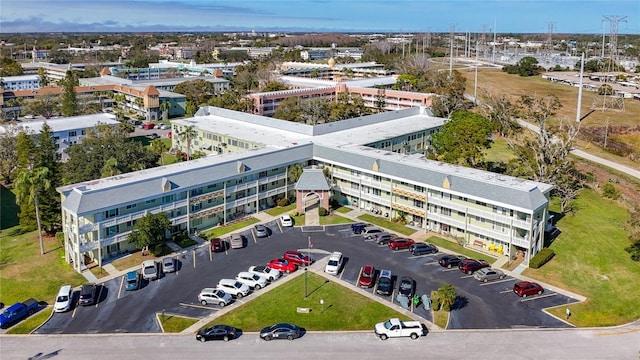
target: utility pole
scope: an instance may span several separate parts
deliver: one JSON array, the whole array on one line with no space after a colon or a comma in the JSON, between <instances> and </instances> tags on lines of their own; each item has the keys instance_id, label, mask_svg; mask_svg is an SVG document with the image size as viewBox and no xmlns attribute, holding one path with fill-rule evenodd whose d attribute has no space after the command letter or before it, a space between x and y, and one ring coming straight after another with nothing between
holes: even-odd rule
<instances>
[{"instance_id":1,"label":"utility pole","mask_svg":"<svg viewBox=\"0 0 640 360\"><path fill-rule=\"evenodd\" d=\"M478 74L478 42L477 33L476 35L475 64L474 84L474 104L476 107L478 103L477 100L477 94Z\"/></svg>"},{"instance_id":2,"label":"utility pole","mask_svg":"<svg viewBox=\"0 0 640 360\"><path fill-rule=\"evenodd\" d=\"M578 97L576 115L576 122L580 123L581 115L581 105L582 97L583 83L584 61L584 53L583 51L581 58L581 62L579 78L579 86Z\"/></svg>"},{"instance_id":3,"label":"utility pole","mask_svg":"<svg viewBox=\"0 0 640 360\"><path fill-rule=\"evenodd\" d=\"M607 147L608 129L609 127L609 118L607 117L605 124L605 128L604 145L605 150Z\"/></svg>"},{"instance_id":4,"label":"utility pole","mask_svg":"<svg viewBox=\"0 0 640 360\"><path fill-rule=\"evenodd\" d=\"M453 25L450 25L450 57L449 72L449 76L453 75L452 74L453 60L453 41L454 37L455 25L451 24Z\"/></svg>"},{"instance_id":5,"label":"utility pole","mask_svg":"<svg viewBox=\"0 0 640 360\"><path fill-rule=\"evenodd\" d=\"M496 49L497 35L496 29L497 23L497 21L494 17L494 29L493 27L494 34L493 38L492 57L492 62L496 63L495 62Z\"/></svg>"}]
</instances>

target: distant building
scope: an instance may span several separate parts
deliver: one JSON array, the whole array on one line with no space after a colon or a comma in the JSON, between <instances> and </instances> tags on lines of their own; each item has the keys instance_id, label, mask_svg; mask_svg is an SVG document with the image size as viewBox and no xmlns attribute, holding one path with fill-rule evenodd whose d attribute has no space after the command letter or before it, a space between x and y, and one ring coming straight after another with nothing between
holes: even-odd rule
<instances>
[{"instance_id":1,"label":"distant building","mask_svg":"<svg viewBox=\"0 0 640 360\"><path fill-rule=\"evenodd\" d=\"M30 90L39 89L41 86L41 79L39 75L21 75L19 76L14 76L0 77L0 88L4 91L9 91Z\"/></svg>"}]
</instances>

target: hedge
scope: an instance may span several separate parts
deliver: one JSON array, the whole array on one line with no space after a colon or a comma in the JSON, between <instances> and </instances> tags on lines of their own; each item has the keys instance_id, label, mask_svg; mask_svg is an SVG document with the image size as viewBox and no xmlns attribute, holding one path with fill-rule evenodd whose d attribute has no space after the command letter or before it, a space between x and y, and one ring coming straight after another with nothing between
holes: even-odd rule
<instances>
[{"instance_id":1,"label":"hedge","mask_svg":"<svg viewBox=\"0 0 640 360\"><path fill-rule=\"evenodd\" d=\"M551 249L547 248L543 248L531 259L529 263L529 267L534 268L539 268L549 261L555 256L555 252Z\"/></svg>"}]
</instances>

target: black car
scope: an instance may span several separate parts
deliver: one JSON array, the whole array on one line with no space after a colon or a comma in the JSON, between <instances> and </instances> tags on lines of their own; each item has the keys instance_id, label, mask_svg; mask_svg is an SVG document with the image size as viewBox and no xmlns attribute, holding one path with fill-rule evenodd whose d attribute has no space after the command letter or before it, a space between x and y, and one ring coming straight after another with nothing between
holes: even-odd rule
<instances>
[{"instance_id":1,"label":"black car","mask_svg":"<svg viewBox=\"0 0 640 360\"><path fill-rule=\"evenodd\" d=\"M200 329L196 335L196 340L203 342L211 340L221 340L228 341L236 337L237 329L231 326L219 324L220 325L213 325L213 326Z\"/></svg>"},{"instance_id":2,"label":"black car","mask_svg":"<svg viewBox=\"0 0 640 360\"><path fill-rule=\"evenodd\" d=\"M360 234L365 227L369 226L369 224L365 223L358 222L351 225L352 232L355 234Z\"/></svg>"},{"instance_id":3,"label":"black car","mask_svg":"<svg viewBox=\"0 0 640 360\"><path fill-rule=\"evenodd\" d=\"M438 263L443 267L451 268L455 266L456 268L462 260L466 259L466 258L462 256L448 255L444 255L439 259Z\"/></svg>"},{"instance_id":4,"label":"black car","mask_svg":"<svg viewBox=\"0 0 640 360\"><path fill-rule=\"evenodd\" d=\"M393 288L393 281L391 273L389 270L382 270L380 273L376 290L376 294L387 295L391 295Z\"/></svg>"},{"instance_id":5,"label":"black car","mask_svg":"<svg viewBox=\"0 0 640 360\"><path fill-rule=\"evenodd\" d=\"M439 251L437 247L431 244L425 243L418 243L414 244L409 247L409 251L415 256L417 256L427 254L437 253Z\"/></svg>"},{"instance_id":6,"label":"black car","mask_svg":"<svg viewBox=\"0 0 640 360\"><path fill-rule=\"evenodd\" d=\"M389 233L380 233L382 234L377 234L375 238L374 237L376 244L386 245L394 239L397 236Z\"/></svg>"},{"instance_id":7,"label":"black car","mask_svg":"<svg viewBox=\"0 0 640 360\"><path fill-rule=\"evenodd\" d=\"M405 276L401 278L398 288L398 293L407 297L410 299L413 298L413 297L415 293L416 283L412 278Z\"/></svg>"},{"instance_id":8,"label":"black car","mask_svg":"<svg viewBox=\"0 0 640 360\"><path fill-rule=\"evenodd\" d=\"M263 328L260 333L261 338L267 341L274 339L284 339L293 340L301 336L301 332L300 328L296 325L291 324L287 323L280 323Z\"/></svg>"},{"instance_id":9,"label":"black car","mask_svg":"<svg viewBox=\"0 0 640 360\"><path fill-rule=\"evenodd\" d=\"M84 284L81 289L78 304L84 306L91 305L95 304L96 298L97 286L94 284Z\"/></svg>"}]
</instances>

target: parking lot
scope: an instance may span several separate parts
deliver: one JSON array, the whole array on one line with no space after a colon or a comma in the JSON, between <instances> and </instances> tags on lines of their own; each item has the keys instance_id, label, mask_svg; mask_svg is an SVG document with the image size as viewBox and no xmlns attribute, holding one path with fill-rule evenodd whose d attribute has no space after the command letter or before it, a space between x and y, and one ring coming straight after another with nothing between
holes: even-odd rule
<instances>
[{"instance_id":1,"label":"parking lot","mask_svg":"<svg viewBox=\"0 0 640 360\"><path fill-rule=\"evenodd\" d=\"M143 287L136 291L124 291L123 276L105 282L98 288L99 300L97 304L84 307L73 306L70 312L56 314L35 333L111 333L128 332L135 333L162 332L154 316L161 313L201 318L219 310L218 306L202 306L196 297L202 288L214 287L221 278L234 278L239 271L246 271L251 265L264 265L272 259L279 257L287 250L307 249L309 236L313 245L312 257L317 259L335 251L341 251L345 257L344 265L337 276L355 286L361 268L368 263L379 269L391 270L394 279L410 275L416 282L416 293L420 295L429 293L445 283L453 284L459 296L450 317L448 329L508 328L537 327L568 327L569 325L542 312L543 308L571 303L576 300L547 289L543 294L522 298L514 294L511 290L517 279L508 277L503 280L481 283L456 269L441 268L436 261L441 254L413 256L407 250L393 251L372 241L365 241L362 236L352 234L349 225L309 228L280 228L276 222L266 223L271 235L265 238L255 238L249 230L243 233L247 243L246 248L211 254L211 260L207 245L173 255L177 258L178 272L163 275L157 280L143 283ZM420 306L413 310L418 315L431 321L431 313ZM242 298L229 305L233 307L246 302L248 298ZM391 302L395 297L395 292L390 296L381 297ZM249 299L259 294L259 290L249 295ZM375 288L365 290L373 293ZM397 293L397 283L394 287Z\"/></svg>"}]
</instances>

